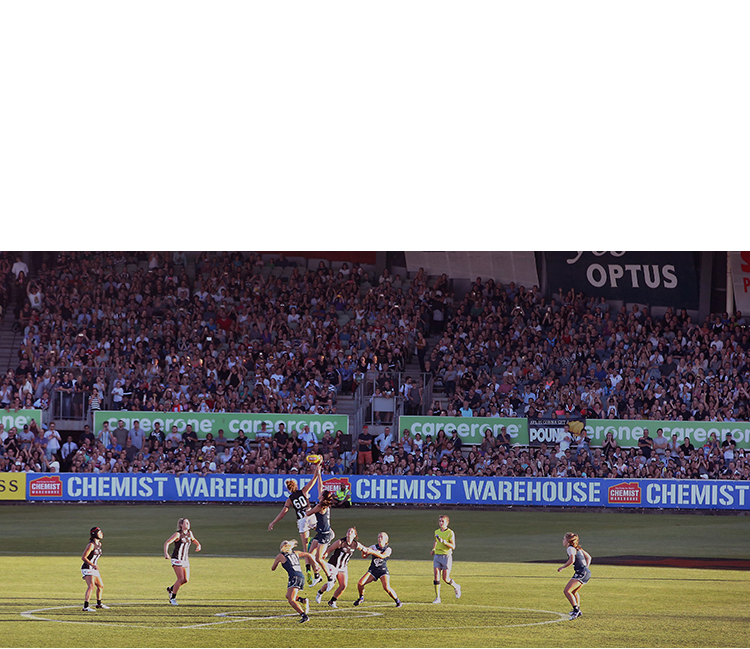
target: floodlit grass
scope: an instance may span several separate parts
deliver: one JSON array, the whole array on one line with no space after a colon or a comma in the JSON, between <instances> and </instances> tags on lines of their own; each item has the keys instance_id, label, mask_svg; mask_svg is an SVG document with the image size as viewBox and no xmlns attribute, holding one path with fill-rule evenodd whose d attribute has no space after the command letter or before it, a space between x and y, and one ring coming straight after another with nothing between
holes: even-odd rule
<instances>
[{"instance_id":1,"label":"floodlit grass","mask_svg":"<svg viewBox=\"0 0 750 649\"><path fill-rule=\"evenodd\" d=\"M596 564L596 556L634 554L747 558L748 517L525 511L449 511L459 541L453 575L463 586L463 598L456 600L450 587L442 585L442 605L435 605L429 549L438 511L381 508L334 510L332 523L339 536L353 523L368 546L381 529L390 533L395 558L389 560L393 586L405 604L398 610L378 583L368 585L364 605L354 608L356 581L365 571L369 562L355 557L350 564L350 584L336 611L314 603L314 589L305 589L311 599L311 621L303 626L285 600L286 572L269 570L281 539L297 537L292 518L282 521L272 533L265 529L279 507L199 506L22 506L0 507L0 559L4 587L0 599L0 645L18 647L228 647L237 646L454 647L505 646L544 647L750 647L749 573L741 571L607 566ZM582 590L583 618L567 622L568 604L561 591L571 573L557 574L556 567L564 562L561 535L568 530L578 531L586 548L594 555L593 578ZM178 517L188 515L205 551L191 554L191 582L180 592L178 607L169 606L165 589L174 580L170 564L161 555L162 544L173 530ZM104 553L100 563L110 611L80 612L85 587L78 568L89 528L96 524L105 530ZM525 563L555 558L559 563Z\"/></svg>"}]
</instances>

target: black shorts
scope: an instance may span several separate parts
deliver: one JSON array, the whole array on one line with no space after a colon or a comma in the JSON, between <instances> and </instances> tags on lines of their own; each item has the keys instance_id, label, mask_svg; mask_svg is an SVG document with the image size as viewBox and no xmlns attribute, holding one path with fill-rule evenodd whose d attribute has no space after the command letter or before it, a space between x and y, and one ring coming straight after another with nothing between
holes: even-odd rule
<instances>
[{"instance_id":1,"label":"black shorts","mask_svg":"<svg viewBox=\"0 0 750 649\"><path fill-rule=\"evenodd\" d=\"M292 588L303 589L305 581L302 573L296 573L289 577L288 584L287 588Z\"/></svg>"}]
</instances>

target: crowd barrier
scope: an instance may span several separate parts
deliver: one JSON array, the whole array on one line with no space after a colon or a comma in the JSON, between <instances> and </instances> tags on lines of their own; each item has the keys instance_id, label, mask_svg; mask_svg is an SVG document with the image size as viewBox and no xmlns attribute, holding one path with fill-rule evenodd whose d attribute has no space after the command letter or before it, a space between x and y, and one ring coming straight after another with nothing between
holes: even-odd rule
<instances>
[{"instance_id":1,"label":"crowd barrier","mask_svg":"<svg viewBox=\"0 0 750 649\"><path fill-rule=\"evenodd\" d=\"M343 494L354 504L381 504L578 507L749 510L750 506L750 483L737 481L649 479L620 480L610 479L397 476L348 475L327 477L323 488ZM296 475L183 474L30 474L25 474L25 496L28 501L87 502L131 501L144 502L233 502L282 503L288 495L284 481L292 476L303 486L309 479Z\"/></svg>"}]
</instances>

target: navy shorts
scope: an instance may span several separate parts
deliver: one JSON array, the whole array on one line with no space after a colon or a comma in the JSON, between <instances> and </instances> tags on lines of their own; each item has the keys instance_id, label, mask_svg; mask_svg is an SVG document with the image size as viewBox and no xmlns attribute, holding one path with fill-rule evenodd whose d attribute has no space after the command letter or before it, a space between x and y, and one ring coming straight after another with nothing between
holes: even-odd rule
<instances>
[{"instance_id":1,"label":"navy shorts","mask_svg":"<svg viewBox=\"0 0 750 649\"><path fill-rule=\"evenodd\" d=\"M303 589L305 581L302 573L296 573L289 577L288 584L287 588L292 588Z\"/></svg>"},{"instance_id":2,"label":"navy shorts","mask_svg":"<svg viewBox=\"0 0 750 649\"><path fill-rule=\"evenodd\" d=\"M368 572L377 580L384 576L390 574L387 568L384 569L375 567L368 569Z\"/></svg>"},{"instance_id":3,"label":"navy shorts","mask_svg":"<svg viewBox=\"0 0 750 649\"><path fill-rule=\"evenodd\" d=\"M579 581L583 584L586 584L589 580L591 576L591 572L589 568L585 568L583 571L579 571L575 572L572 578Z\"/></svg>"},{"instance_id":4,"label":"navy shorts","mask_svg":"<svg viewBox=\"0 0 750 649\"><path fill-rule=\"evenodd\" d=\"M326 532L318 532L314 538L319 544L323 544L327 545L335 538L335 534L333 530L330 530Z\"/></svg>"}]
</instances>

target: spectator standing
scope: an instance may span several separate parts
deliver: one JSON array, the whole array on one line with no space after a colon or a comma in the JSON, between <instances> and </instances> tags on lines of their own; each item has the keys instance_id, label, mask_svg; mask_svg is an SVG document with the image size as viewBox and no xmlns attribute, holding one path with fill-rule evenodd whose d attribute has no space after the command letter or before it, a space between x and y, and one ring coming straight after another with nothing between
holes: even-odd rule
<instances>
[{"instance_id":1,"label":"spectator standing","mask_svg":"<svg viewBox=\"0 0 750 649\"><path fill-rule=\"evenodd\" d=\"M21 449L30 449L34 438L34 433L30 431L29 425L25 424L22 429L22 430L18 435L19 445Z\"/></svg>"},{"instance_id":2,"label":"spectator standing","mask_svg":"<svg viewBox=\"0 0 750 649\"><path fill-rule=\"evenodd\" d=\"M165 445L168 440L175 446L176 446L182 442L182 435L179 433L177 425L172 425L170 432L167 435L165 439Z\"/></svg>"},{"instance_id":3,"label":"spectator standing","mask_svg":"<svg viewBox=\"0 0 750 649\"><path fill-rule=\"evenodd\" d=\"M101 442L106 448L111 442L111 438L112 432L110 428L109 421L105 420L102 424L102 428L100 430L96 435L97 441Z\"/></svg>"},{"instance_id":4,"label":"spectator standing","mask_svg":"<svg viewBox=\"0 0 750 649\"><path fill-rule=\"evenodd\" d=\"M318 441L314 433L310 430L309 425L305 424L299 438L300 442L306 442L307 446L307 449L311 449Z\"/></svg>"},{"instance_id":5,"label":"spectator standing","mask_svg":"<svg viewBox=\"0 0 750 649\"><path fill-rule=\"evenodd\" d=\"M123 449L127 440L129 433L128 429L125 426L124 420L120 419L118 422L118 426L112 432L112 436L114 439L113 446L119 445Z\"/></svg>"},{"instance_id":6,"label":"spectator standing","mask_svg":"<svg viewBox=\"0 0 750 649\"><path fill-rule=\"evenodd\" d=\"M160 422L156 421L158 422L154 422L152 430L149 435L148 439L150 443L165 443L165 436L163 431L162 431Z\"/></svg>"},{"instance_id":7,"label":"spectator standing","mask_svg":"<svg viewBox=\"0 0 750 649\"><path fill-rule=\"evenodd\" d=\"M385 427L382 433L377 436L374 441L375 445L377 445L381 455L384 454L387 447L392 445L394 441L393 438L390 427Z\"/></svg>"},{"instance_id":8,"label":"spectator standing","mask_svg":"<svg viewBox=\"0 0 750 649\"><path fill-rule=\"evenodd\" d=\"M113 388L111 392L112 398L113 410L120 410L122 407L124 395L124 390L122 382L117 379Z\"/></svg>"},{"instance_id":9,"label":"spectator standing","mask_svg":"<svg viewBox=\"0 0 750 649\"><path fill-rule=\"evenodd\" d=\"M225 436L223 429L219 429L217 436L214 442L215 447L217 455L223 453L229 445L229 440Z\"/></svg>"},{"instance_id":10,"label":"spectator standing","mask_svg":"<svg viewBox=\"0 0 750 649\"><path fill-rule=\"evenodd\" d=\"M29 269L27 264L23 261L21 255L17 255L16 260L12 266L11 271L14 275L16 279L19 279L20 274L23 273L24 276L27 277L29 273Z\"/></svg>"},{"instance_id":11,"label":"spectator standing","mask_svg":"<svg viewBox=\"0 0 750 649\"><path fill-rule=\"evenodd\" d=\"M130 439L133 445L138 451L142 450L145 439L145 435L143 431L140 427L139 420L134 420L133 425L128 434L128 439Z\"/></svg>"},{"instance_id":12,"label":"spectator standing","mask_svg":"<svg viewBox=\"0 0 750 649\"><path fill-rule=\"evenodd\" d=\"M61 448L61 437L58 431L57 432L55 422L50 422L44 436L46 440L46 459L51 462Z\"/></svg>"},{"instance_id":13,"label":"spectator standing","mask_svg":"<svg viewBox=\"0 0 750 649\"><path fill-rule=\"evenodd\" d=\"M65 461L72 457L78 450L78 446L73 440L72 436L68 435L66 443L62 445L61 453L63 461Z\"/></svg>"},{"instance_id":14,"label":"spectator standing","mask_svg":"<svg viewBox=\"0 0 750 649\"><path fill-rule=\"evenodd\" d=\"M198 439L197 435L193 429L191 424L186 424L186 431L182 435L182 441L185 447L193 451L195 450L198 444Z\"/></svg>"},{"instance_id":15,"label":"spectator standing","mask_svg":"<svg viewBox=\"0 0 750 649\"><path fill-rule=\"evenodd\" d=\"M668 449L669 445L669 441L664 435L662 428L658 428L656 437L653 441L653 446L656 453L659 459L661 460L665 459Z\"/></svg>"},{"instance_id":16,"label":"spectator standing","mask_svg":"<svg viewBox=\"0 0 750 649\"><path fill-rule=\"evenodd\" d=\"M93 412L101 410L101 403L100 394L98 388L94 387L92 390L92 395L89 402L89 408L90 412Z\"/></svg>"},{"instance_id":17,"label":"spectator standing","mask_svg":"<svg viewBox=\"0 0 750 649\"><path fill-rule=\"evenodd\" d=\"M372 454L372 450L374 439L370 433L367 425L364 425L357 441L357 458L358 472L363 473L364 469L372 464L373 459Z\"/></svg>"},{"instance_id":18,"label":"spectator standing","mask_svg":"<svg viewBox=\"0 0 750 649\"><path fill-rule=\"evenodd\" d=\"M87 439L92 448L97 440L91 430L90 425L86 424L83 431L79 437L79 445L83 447Z\"/></svg>"},{"instance_id":19,"label":"spectator standing","mask_svg":"<svg viewBox=\"0 0 750 649\"><path fill-rule=\"evenodd\" d=\"M638 448L643 451L643 455L647 460L651 457L654 447L654 440L650 436L649 429L644 427L642 436L637 440L638 444Z\"/></svg>"},{"instance_id":20,"label":"spectator standing","mask_svg":"<svg viewBox=\"0 0 750 649\"><path fill-rule=\"evenodd\" d=\"M690 440L690 436L686 434L679 448L685 455L685 457L689 457L690 455L695 449Z\"/></svg>"}]
</instances>

